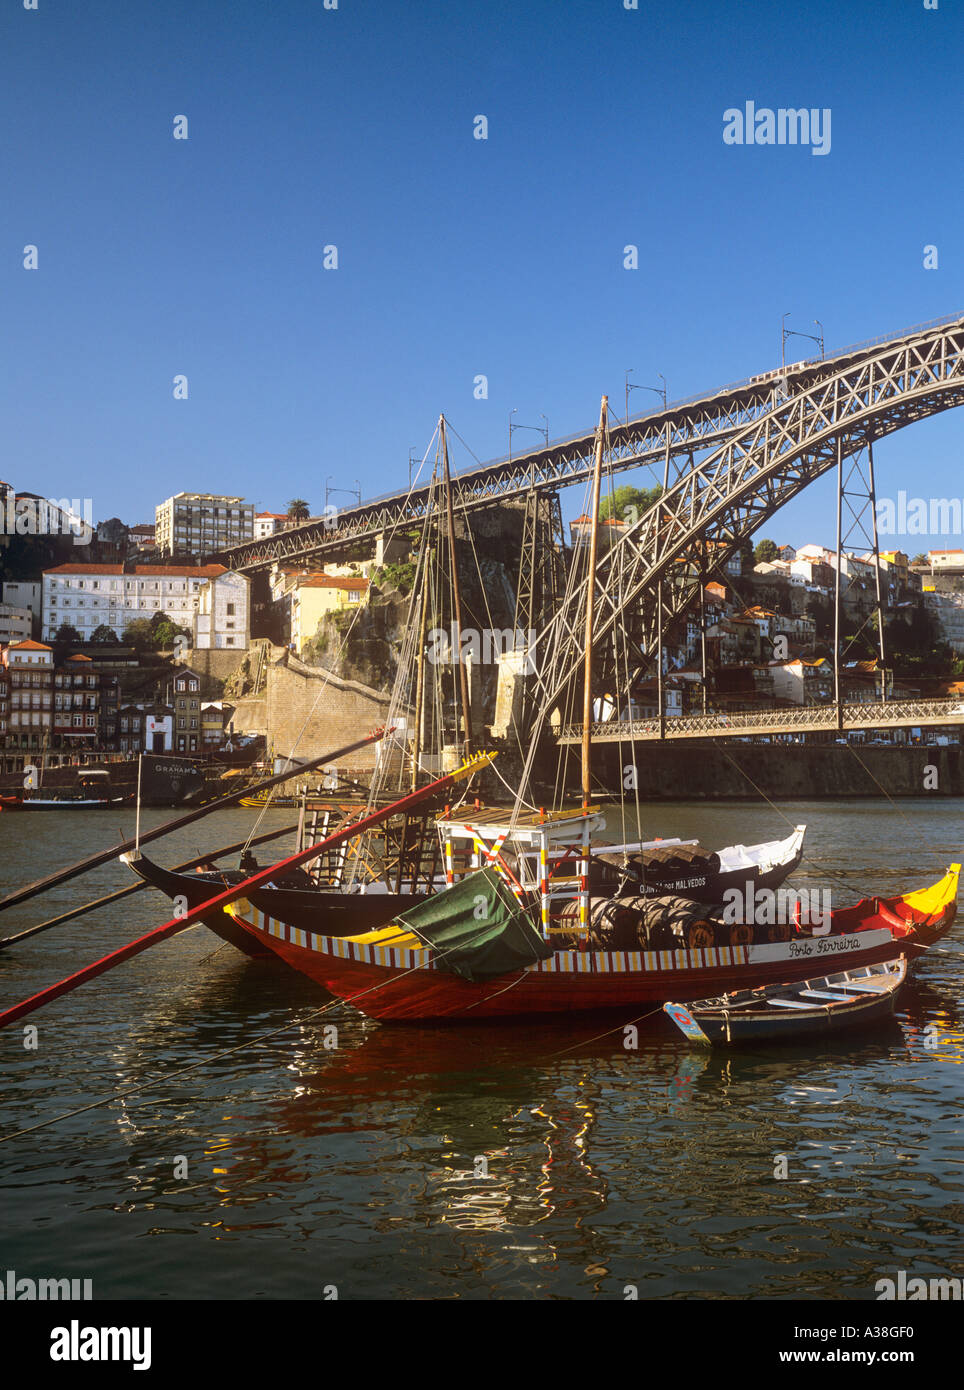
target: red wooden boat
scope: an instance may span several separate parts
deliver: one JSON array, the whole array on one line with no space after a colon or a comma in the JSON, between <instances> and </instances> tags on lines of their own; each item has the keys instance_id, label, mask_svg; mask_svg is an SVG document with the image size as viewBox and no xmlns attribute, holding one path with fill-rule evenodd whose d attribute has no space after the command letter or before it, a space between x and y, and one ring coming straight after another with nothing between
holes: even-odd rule
<instances>
[{"instance_id":1,"label":"red wooden boat","mask_svg":"<svg viewBox=\"0 0 964 1390\"><path fill-rule=\"evenodd\" d=\"M578 949L552 949L547 905L551 884L542 893L542 950L515 968L488 978L468 978L453 972L451 961L417 922L419 908L388 927L341 939L267 918L243 899L226 908L236 923L285 962L373 1018L385 1020L473 1019L578 1012L696 1000L733 991L806 979L829 970L851 970L894 958L895 941L908 959L920 954L947 932L954 921L960 864L953 864L943 878L929 888L884 899L867 899L829 914L829 930L797 926L787 931L788 940L754 940L689 949L596 950L584 939ZM567 822L528 828L538 834L568 829L573 846L584 851L585 830L574 817ZM519 904L527 895L514 883L515 905L537 938L538 906L531 911ZM436 913L445 895L432 899Z\"/></svg>"}]
</instances>

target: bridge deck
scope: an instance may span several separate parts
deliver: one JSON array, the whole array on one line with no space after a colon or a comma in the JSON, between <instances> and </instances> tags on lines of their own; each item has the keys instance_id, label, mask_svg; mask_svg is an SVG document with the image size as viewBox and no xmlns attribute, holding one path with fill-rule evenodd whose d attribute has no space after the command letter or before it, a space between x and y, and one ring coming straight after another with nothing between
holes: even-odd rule
<instances>
[{"instance_id":1,"label":"bridge deck","mask_svg":"<svg viewBox=\"0 0 964 1390\"><path fill-rule=\"evenodd\" d=\"M613 720L595 723L590 727L593 744L635 741L735 738L757 735L794 734L823 731L964 725L964 704L958 699L843 704L839 725L836 705L806 706L796 709L705 714L666 717L662 722L656 717L632 721ZM577 745L582 739L582 725L568 725L555 736L558 746Z\"/></svg>"}]
</instances>

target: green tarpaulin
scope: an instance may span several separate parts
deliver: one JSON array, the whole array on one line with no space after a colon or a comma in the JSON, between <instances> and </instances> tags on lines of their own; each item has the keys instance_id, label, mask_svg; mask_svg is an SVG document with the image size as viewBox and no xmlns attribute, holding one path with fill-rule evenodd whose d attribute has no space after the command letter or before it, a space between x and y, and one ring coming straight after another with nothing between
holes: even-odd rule
<instances>
[{"instance_id":1,"label":"green tarpaulin","mask_svg":"<svg viewBox=\"0 0 964 1390\"><path fill-rule=\"evenodd\" d=\"M490 979L514 971L551 956L553 952L497 871L491 867L480 870L404 913L398 919L441 957L437 966L471 981Z\"/></svg>"}]
</instances>

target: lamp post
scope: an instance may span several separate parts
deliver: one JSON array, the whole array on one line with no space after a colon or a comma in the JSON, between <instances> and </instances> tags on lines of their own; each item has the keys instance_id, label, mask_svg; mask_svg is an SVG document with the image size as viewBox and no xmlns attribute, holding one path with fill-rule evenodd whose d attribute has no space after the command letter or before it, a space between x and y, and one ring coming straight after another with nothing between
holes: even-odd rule
<instances>
[{"instance_id":1,"label":"lamp post","mask_svg":"<svg viewBox=\"0 0 964 1390\"><path fill-rule=\"evenodd\" d=\"M512 456L512 437L513 431L520 429L526 429L533 430L543 435L547 449L549 442L549 432L548 419L544 413L540 412L541 416L546 422L544 427L532 426L512 422L512 415L517 412L517 408L513 408L509 415L509 461L511 464Z\"/></svg>"},{"instance_id":2,"label":"lamp post","mask_svg":"<svg viewBox=\"0 0 964 1390\"><path fill-rule=\"evenodd\" d=\"M359 507L361 506L361 490L360 481L356 479L356 488L353 490L349 489L331 488L329 485L329 479L336 475L327 475L326 479L325 496L325 509L327 514L328 501L329 495L335 493L342 493L355 496Z\"/></svg>"},{"instance_id":3,"label":"lamp post","mask_svg":"<svg viewBox=\"0 0 964 1390\"><path fill-rule=\"evenodd\" d=\"M786 373L785 346L787 338L791 336L800 336L816 343L820 347L821 360L825 360L825 349L823 331L823 325L817 320L813 321L820 331L819 336L806 334L795 330L787 330L785 326L785 320L789 312L782 317L782 365L784 377Z\"/></svg>"},{"instance_id":4,"label":"lamp post","mask_svg":"<svg viewBox=\"0 0 964 1390\"><path fill-rule=\"evenodd\" d=\"M634 389L643 389L654 392L662 397L664 412L667 407L667 388L666 379L660 371L655 374L663 381L662 387L658 388L629 382L629 374L633 369L628 369L626 373L626 423L629 423L629 392Z\"/></svg>"}]
</instances>

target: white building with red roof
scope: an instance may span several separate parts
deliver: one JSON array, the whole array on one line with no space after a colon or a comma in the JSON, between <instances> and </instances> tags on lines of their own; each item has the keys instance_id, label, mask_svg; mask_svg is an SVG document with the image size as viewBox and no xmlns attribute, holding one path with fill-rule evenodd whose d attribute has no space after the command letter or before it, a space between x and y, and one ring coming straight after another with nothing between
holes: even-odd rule
<instances>
[{"instance_id":1,"label":"white building with red roof","mask_svg":"<svg viewBox=\"0 0 964 1390\"><path fill-rule=\"evenodd\" d=\"M43 572L43 635L50 641L62 624L71 624L87 641L100 625L112 629L120 639L129 623L164 613L175 624L196 636L196 620L202 593L209 585L215 592L225 577L231 575L224 588L232 592L221 605L216 591L207 601L216 623L206 625L204 646L247 646L249 581L219 564L201 565L178 564L152 565L95 564L65 563ZM224 623L218 628L219 614Z\"/></svg>"},{"instance_id":2,"label":"white building with red roof","mask_svg":"<svg viewBox=\"0 0 964 1390\"><path fill-rule=\"evenodd\" d=\"M267 512L255 513L253 525L253 537L255 541L267 538L287 528L290 519L286 513L281 514Z\"/></svg>"}]
</instances>

